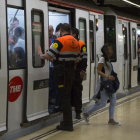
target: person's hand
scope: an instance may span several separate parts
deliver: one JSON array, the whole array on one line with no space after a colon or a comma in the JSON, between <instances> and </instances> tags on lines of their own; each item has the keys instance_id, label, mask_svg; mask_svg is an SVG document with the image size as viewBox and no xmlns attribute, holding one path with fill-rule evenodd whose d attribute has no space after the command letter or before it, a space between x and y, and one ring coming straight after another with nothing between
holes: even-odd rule
<instances>
[{"instance_id":1,"label":"person's hand","mask_svg":"<svg viewBox=\"0 0 140 140\"><path fill-rule=\"evenodd\" d=\"M115 77L113 76L109 76L108 79L112 81L116 80L115 79Z\"/></svg>"},{"instance_id":2,"label":"person's hand","mask_svg":"<svg viewBox=\"0 0 140 140\"><path fill-rule=\"evenodd\" d=\"M39 55L43 54L42 51L41 46L39 44L37 47L37 54Z\"/></svg>"},{"instance_id":3,"label":"person's hand","mask_svg":"<svg viewBox=\"0 0 140 140\"><path fill-rule=\"evenodd\" d=\"M14 40L10 38L8 38L8 42L10 43L14 43Z\"/></svg>"},{"instance_id":4,"label":"person's hand","mask_svg":"<svg viewBox=\"0 0 140 140\"><path fill-rule=\"evenodd\" d=\"M140 53L140 50L136 51L139 53Z\"/></svg>"},{"instance_id":5,"label":"person's hand","mask_svg":"<svg viewBox=\"0 0 140 140\"><path fill-rule=\"evenodd\" d=\"M83 79L85 75L85 72L83 71L80 72L80 77Z\"/></svg>"}]
</instances>

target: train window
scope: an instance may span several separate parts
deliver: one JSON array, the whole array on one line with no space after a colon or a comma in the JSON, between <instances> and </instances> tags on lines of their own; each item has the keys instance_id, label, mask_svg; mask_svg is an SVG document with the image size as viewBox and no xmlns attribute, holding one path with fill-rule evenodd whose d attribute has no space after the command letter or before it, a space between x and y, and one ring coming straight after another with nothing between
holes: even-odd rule
<instances>
[{"instance_id":1,"label":"train window","mask_svg":"<svg viewBox=\"0 0 140 140\"><path fill-rule=\"evenodd\" d=\"M84 43L85 41L85 44L87 44L86 33L86 19L80 18L79 21L79 33L80 41L81 39Z\"/></svg>"},{"instance_id":2,"label":"train window","mask_svg":"<svg viewBox=\"0 0 140 140\"><path fill-rule=\"evenodd\" d=\"M40 58L37 53L37 47L39 44L42 48L43 53L44 51L44 31L43 33L44 29L43 30L44 26L44 15L42 11L34 10L33 9L31 15L32 13L32 45L33 53L32 51L33 55L32 53L33 57L33 67L37 68L39 67L43 67L45 63L45 61Z\"/></svg>"},{"instance_id":3,"label":"train window","mask_svg":"<svg viewBox=\"0 0 140 140\"><path fill-rule=\"evenodd\" d=\"M133 59L136 59L136 29L134 28L132 28L132 47L133 55Z\"/></svg>"},{"instance_id":4,"label":"train window","mask_svg":"<svg viewBox=\"0 0 140 140\"><path fill-rule=\"evenodd\" d=\"M106 15L108 16L105 15L105 23L104 27L105 25L104 31L105 29L105 43L110 43L112 45L114 53L112 57L111 56L111 61L114 62L118 61L117 60L117 56L116 45L116 17L114 16L110 16Z\"/></svg>"},{"instance_id":5,"label":"train window","mask_svg":"<svg viewBox=\"0 0 140 140\"><path fill-rule=\"evenodd\" d=\"M24 14L24 10L15 8L12 8L8 7L7 10L8 30L8 46L9 62L9 69L21 69L26 67L26 62L25 55L26 51L25 44L25 29Z\"/></svg>"},{"instance_id":6,"label":"train window","mask_svg":"<svg viewBox=\"0 0 140 140\"><path fill-rule=\"evenodd\" d=\"M90 20L89 24L90 22L90 41L91 55L91 62L94 62L94 24L92 20Z\"/></svg>"},{"instance_id":7,"label":"train window","mask_svg":"<svg viewBox=\"0 0 140 140\"><path fill-rule=\"evenodd\" d=\"M127 43L127 29L126 26L125 28L123 24L123 31L124 45L124 59L127 60L128 58L128 49L127 46L128 48Z\"/></svg>"}]
</instances>

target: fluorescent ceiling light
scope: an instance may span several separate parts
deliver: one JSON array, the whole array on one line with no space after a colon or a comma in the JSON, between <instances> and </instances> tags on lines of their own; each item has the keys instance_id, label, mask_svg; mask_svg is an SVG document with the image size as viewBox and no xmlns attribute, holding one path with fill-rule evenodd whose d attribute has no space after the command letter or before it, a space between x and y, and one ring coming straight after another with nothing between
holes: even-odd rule
<instances>
[{"instance_id":1,"label":"fluorescent ceiling light","mask_svg":"<svg viewBox=\"0 0 140 140\"><path fill-rule=\"evenodd\" d=\"M136 6L140 8L140 5L137 4L129 1L130 0L121 0L128 3L134 6Z\"/></svg>"}]
</instances>

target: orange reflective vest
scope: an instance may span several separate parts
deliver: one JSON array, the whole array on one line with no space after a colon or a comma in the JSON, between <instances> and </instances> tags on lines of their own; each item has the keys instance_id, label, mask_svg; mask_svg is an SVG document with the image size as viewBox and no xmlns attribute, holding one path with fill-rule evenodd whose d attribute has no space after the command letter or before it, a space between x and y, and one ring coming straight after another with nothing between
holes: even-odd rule
<instances>
[{"instance_id":1,"label":"orange reflective vest","mask_svg":"<svg viewBox=\"0 0 140 140\"><path fill-rule=\"evenodd\" d=\"M56 40L55 41L50 48L50 49L47 53L55 59L53 60L61 61L65 60L66 61L77 61L75 60L79 59L80 52L80 48L79 43L73 36L69 35L64 35L66 36L61 37Z\"/></svg>"},{"instance_id":2,"label":"orange reflective vest","mask_svg":"<svg viewBox=\"0 0 140 140\"><path fill-rule=\"evenodd\" d=\"M87 67L87 50L86 45L83 41L79 40L80 50L80 61L77 66L77 69L80 71L86 71Z\"/></svg>"}]
</instances>

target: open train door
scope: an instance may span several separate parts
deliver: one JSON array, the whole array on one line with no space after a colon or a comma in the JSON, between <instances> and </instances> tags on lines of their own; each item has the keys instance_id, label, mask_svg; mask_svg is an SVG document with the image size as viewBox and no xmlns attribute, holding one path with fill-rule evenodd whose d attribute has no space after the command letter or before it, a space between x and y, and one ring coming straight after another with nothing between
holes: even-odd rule
<instances>
[{"instance_id":1,"label":"open train door","mask_svg":"<svg viewBox=\"0 0 140 140\"><path fill-rule=\"evenodd\" d=\"M27 41L27 106L26 111L27 119L28 121L32 121L46 116L49 114L48 111L48 96L49 90L48 86L49 80L49 62L45 62L44 60L41 60L37 53L37 45L41 45L43 52L45 53L48 48L48 32L47 34L48 28L48 7L47 2L42 1L38 0L25 0L26 17Z\"/></svg>"},{"instance_id":2,"label":"open train door","mask_svg":"<svg viewBox=\"0 0 140 140\"><path fill-rule=\"evenodd\" d=\"M87 53L90 54L89 43L89 12L81 10L76 9L76 26L79 30L79 36L80 40L84 41L86 43L87 47ZM83 99L83 103L85 103L89 102L90 88L90 82L89 84L90 80L90 55L88 55L88 63L86 80L83 81L83 95L82 93Z\"/></svg>"},{"instance_id":3,"label":"open train door","mask_svg":"<svg viewBox=\"0 0 140 140\"><path fill-rule=\"evenodd\" d=\"M7 96L8 82L8 78L7 61L7 40L6 29L7 31L6 27L7 23L6 25L6 2L5 0L1 0L0 9L0 132L4 131L8 128L6 126L7 112Z\"/></svg>"},{"instance_id":4,"label":"open train door","mask_svg":"<svg viewBox=\"0 0 140 140\"><path fill-rule=\"evenodd\" d=\"M131 55L130 60L130 77L131 75L130 81L130 85L131 87L135 87L138 86L138 79L137 81L138 77L138 73L137 72L138 68L138 64L137 49L137 24L132 22L130 22L130 57Z\"/></svg>"},{"instance_id":5,"label":"open train door","mask_svg":"<svg viewBox=\"0 0 140 140\"><path fill-rule=\"evenodd\" d=\"M94 13L91 13L90 11L90 21L89 26L90 24L89 28L90 34L90 45L89 43L90 47L90 68L91 66L90 73L91 76L90 77L90 99L93 97L95 92L94 93L95 89L95 82L96 84L95 79L95 64L96 50L96 21Z\"/></svg>"}]
</instances>

